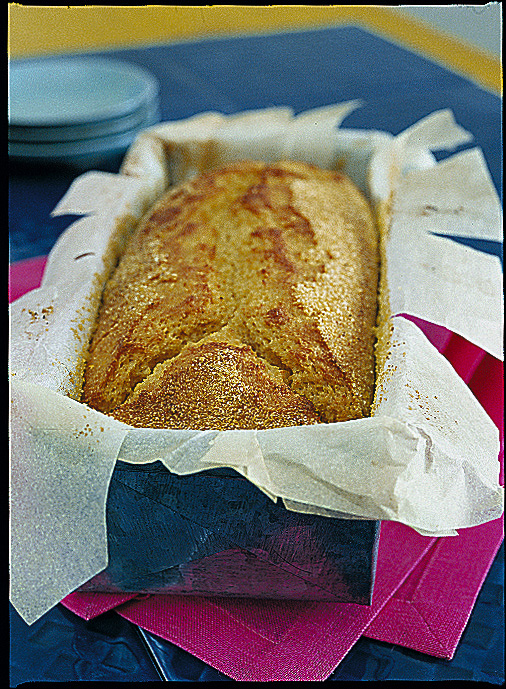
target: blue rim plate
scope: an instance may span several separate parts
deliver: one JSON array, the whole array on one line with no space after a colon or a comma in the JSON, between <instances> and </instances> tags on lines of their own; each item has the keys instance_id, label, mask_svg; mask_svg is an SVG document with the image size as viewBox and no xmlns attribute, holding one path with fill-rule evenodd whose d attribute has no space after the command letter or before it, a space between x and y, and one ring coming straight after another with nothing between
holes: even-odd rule
<instances>
[{"instance_id":1,"label":"blue rim plate","mask_svg":"<svg viewBox=\"0 0 506 689\"><path fill-rule=\"evenodd\" d=\"M126 132L144 123L149 118L150 113L154 113L159 106L159 100L157 98L152 102L144 104L134 112L120 117L85 124L48 127L37 126L33 127L26 127L14 125L8 125L8 138L10 142L37 144L47 144L60 143L100 137Z\"/></svg>"},{"instance_id":2,"label":"blue rim plate","mask_svg":"<svg viewBox=\"0 0 506 689\"><path fill-rule=\"evenodd\" d=\"M30 127L47 127L70 126L101 122L131 114L147 103L153 102L157 98L159 90L159 81L144 69L123 61L105 58L74 56L36 59L14 60L9 64L9 124L13 126Z\"/></svg>"},{"instance_id":3,"label":"blue rim plate","mask_svg":"<svg viewBox=\"0 0 506 689\"><path fill-rule=\"evenodd\" d=\"M160 113L158 105L148 112L144 120L137 126L125 132L98 137L71 141L41 143L8 141L8 154L11 159L35 162L65 162L69 163L76 162L81 163L86 162L88 158L95 160L96 156L108 156L125 152L141 131L159 122L160 118Z\"/></svg>"}]
</instances>

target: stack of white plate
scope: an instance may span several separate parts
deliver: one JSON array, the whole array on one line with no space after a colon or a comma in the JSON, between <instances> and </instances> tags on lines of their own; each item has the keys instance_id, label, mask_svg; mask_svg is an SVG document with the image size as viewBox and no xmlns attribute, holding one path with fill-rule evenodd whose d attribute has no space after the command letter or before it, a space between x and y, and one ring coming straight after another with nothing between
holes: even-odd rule
<instances>
[{"instance_id":1,"label":"stack of white plate","mask_svg":"<svg viewBox=\"0 0 506 689\"><path fill-rule=\"evenodd\" d=\"M8 149L10 158L36 162L48 162L92 165L125 151L141 130L158 122L160 118L159 103L159 83L149 72L132 64L108 58L74 56L36 59L12 60L9 66L9 110Z\"/></svg>"}]
</instances>

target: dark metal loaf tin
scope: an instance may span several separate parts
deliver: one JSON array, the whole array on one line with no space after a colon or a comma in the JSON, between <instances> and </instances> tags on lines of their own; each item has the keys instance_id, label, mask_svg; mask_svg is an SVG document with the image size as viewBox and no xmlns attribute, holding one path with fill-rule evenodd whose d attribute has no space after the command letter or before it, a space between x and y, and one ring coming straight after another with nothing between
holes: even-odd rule
<instances>
[{"instance_id":1,"label":"dark metal loaf tin","mask_svg":"<svg viewBox=\"0 0 506 689\"><path fill-rule=\"evenodd\" d=\"M369 605L372 601L380 522L364 520L348 520L293 512L286 509L280 500L276 503L232 469L214 469L180 477L168 471L160 461L140 466L118 461L113 473L107 503L107 521L109 566L81 587L80 591L126 592L313 600L328 600Z\"/></svg>"}]
</instances>

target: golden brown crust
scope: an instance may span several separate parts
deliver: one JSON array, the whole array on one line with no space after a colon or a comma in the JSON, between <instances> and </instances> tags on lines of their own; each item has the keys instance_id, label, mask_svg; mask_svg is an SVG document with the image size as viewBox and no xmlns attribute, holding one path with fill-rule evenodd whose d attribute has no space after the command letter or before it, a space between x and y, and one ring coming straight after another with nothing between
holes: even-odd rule
<instances>
[{"instance_id":1,"label":"golden brown crust","mask_svg":"<svg viewBox=\"0 0 506 689\"><path fill-rule=\"evenodd\" d=\"M149 386L139 385L131 396L113 413L117 419L129 424L158 428L188 428L188 418L193 428L225 430L232 428L252 429L316 423L320 420L311 403L303 397L293 393L287 385L273 374L248 346L237 346L222 342L207 342L203 344L187 346L180 355L162 364L154 371Z\"/></svg>"},{"instance_id":2,"label":"golden brown crust","mask_svg":"<svg viewBox=\"0 0 506 689\"><path fill-rule=\"evenodd\" d=\"M117 268L106 287L86 370L82 401L134 426L185 428L259 428L345 420L368 415L374 386L374 339L378 269L377 233L367 201L345 176L301 163L283 162L272 165L256 162L244 162L206 173L168 192L148 213L131 238Z\"/></svg>"}]
</instances>

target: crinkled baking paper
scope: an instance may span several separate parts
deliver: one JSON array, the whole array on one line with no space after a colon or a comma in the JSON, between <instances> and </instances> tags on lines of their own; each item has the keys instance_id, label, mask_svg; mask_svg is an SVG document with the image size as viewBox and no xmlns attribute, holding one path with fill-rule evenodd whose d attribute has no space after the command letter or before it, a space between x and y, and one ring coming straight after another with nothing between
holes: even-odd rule
<instances>
[{"instance_id":1,"label":"crinkled baking paper","mask_svg":"<svg viewBox=\"0 0 506 689\"><path fill-rule=\"evenodd\" d=\"M411 314L453 330L496 357L502 358L502 278L499 260L456 243L445 235L501 239L501 218L499 202L480 150L472 147L436 163L432 151L455 148L472 140L447 110L435 112L396 137L380 131L343 129L340 123L358 103L352 102L295 115L286 107L227 116L209 112L181 122L160 124L145 131L132 146L118 175L93 171L78 177L53 213L82 215L59 240L50 255L42 285L12 304L11 321L11 601L29 624L107 565L105 510L108 485L117 459L140 464L160 459L170 471L184 475L212 467L232 467L274 499L281 498L289 509L351 518L401 521L424 534L444 535L500 517L503 495L498 482L498 434L495 426L454 370L414 324L400 314ZM129 427L78 402L82 359L98 308L101 290L122 238L166 187L213 166L247 158L269 161L290 158L342 169L368 194L374 206L391 208L384 259L390 306L391 344L378 381L372 417L334 424L255 431L208 431L140 429Z\"/></svg>"}]
</instances>

